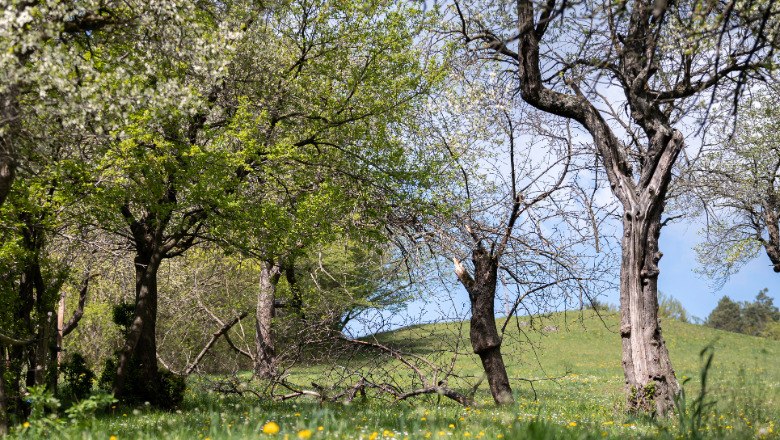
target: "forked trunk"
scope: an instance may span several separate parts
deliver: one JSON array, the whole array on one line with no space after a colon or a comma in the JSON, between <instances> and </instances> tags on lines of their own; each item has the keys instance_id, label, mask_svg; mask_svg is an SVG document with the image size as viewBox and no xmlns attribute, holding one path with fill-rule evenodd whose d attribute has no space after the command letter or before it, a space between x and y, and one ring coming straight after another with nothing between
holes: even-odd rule
<instances>
[{"instance_id":1,"label":"forked trunk","mask_svg":"<svg viewBox=\"0 0 780 440\"><path fill-rule=\"evenodd\" d=\"M673 398L679 392L679 387L662 334L658 316L657 283L659 273L658 262L662 256L657 245L660 234L662 204L658 204L655 209L646 216L633 216L628 212L624 217L623 226L621 278L620 292L621 314L622 360L628 397L628 409L633 412L652 413L665 417L673 408Z\"/></svg>"},{"instance_id":2,"label":"forked trunk","mask_svg":"<svg viewBox=\"0 0 780 440\"><path fill-rule=\"evenodd\" d=\"M456 259L456 273L469 294L471 306L470 339L473 350L481 359L494 401L499 405L510 404L514 402L509 380L500 350L502 341L496 327L494 306L497 281L497 272L498 264L497 259L480 247L472 252L472 260L475 266L473 279L464 268Z\"/></svg>"},{"instance_id":3,"label":"forked trunk","mask_svg":"<svg viewBox=\"0 0 780 440\"><path fill-rule=\"evenodd\" d=\"M159 390L159 379L156 355L156 317L158 296L157 287L157 275L162 259L159 253L148 254L139 252L135 258L136 280L136 301L133 320L127 334L125 343L120 354L116 377L113 386L113 392L117 398L123 397L132 361L138 369L139 379L143 381L142 386L149 390Z\"/></svg>"},{"instance_id":4,"label":"forked trunk","mask_svg":"<svg viewBox=\"0 0 780 440\"><path fill-rule=\"evenodd\" d=\"M254 373L259 378L272 378L276 376L276 360L272 327L272 322L274 315L274 304L276 287L281 274L280 267L272 261L263 261L260 276L256 310Z\"/></svg>"}]
</instances>

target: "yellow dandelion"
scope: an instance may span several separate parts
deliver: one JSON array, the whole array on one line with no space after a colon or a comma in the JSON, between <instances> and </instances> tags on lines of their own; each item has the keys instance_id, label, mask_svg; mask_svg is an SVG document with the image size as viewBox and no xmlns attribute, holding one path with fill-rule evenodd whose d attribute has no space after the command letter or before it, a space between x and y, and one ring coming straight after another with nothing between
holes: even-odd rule
<instances>
[{"instance_id":1,"label":"yellow dandelion","mask_svg":"<svg viewBox=\"0 0 780 440\"><path fill-rule=\"evenodd\" d=\"M577 423L575 422L570 422L569 425L571 427L576 427L577 425Z\"/></svg>"},{"instance_id":2,"label":"yellow dandelion","mask_svg":"<svg viewBox=\"0 0 780 440\"><path fill-rule=\"evenodd\" d=\"M109 440L118 440L117 436L113 435L112 434L109 438Z\"/></svg>"},{"instance_id":3,"label":"yellow dandelion","mask_svg":"<svg viewBox=\"0 0 780 440\"><path fill-rule=\"evenodd\" d=\"M274 435L278 434L280 430L280 426L275 422L272 421L265 424L262 429L262 432L269 435Z\"/></svg>"},{"instance_id":4,"label":"yellow dandelion","mask_svg":"<svg viewBox=\"0 0 780 440\"><path fill-rule=\"evenodd\" d=\"M392 431L388 430L384 430L382 434L383 437L394 437L394 433Z\"/></svg>"},{"instance_id":5,"label":"yellow dandelion","mask_svg":"<svg viewBox=\"0 0 780 440\"><path fill-rule=\"evenodd\" d=\"M318 426L317 430L319 431L323 431L324 430L324 426Z\"/></svg>"},{"instance_id":6,"label":"yellow dandelion","mask_svg":"<svg viewBox=\"0 0 780 440\"><path fill-rule=\"evenodd\" d=\"M304 429L300 431L297 434L298 439L302 439L304 440L309 439L312 437L313 433L310 429Z\"/></svg>"},{"instance_id":7,"label":"yellow dandelion","mask_svg":"<svg viewBox=\"0 0 780 440\"><path fill-rule=\"evenodd\" d=\"M455 424L450 423L450 424L447 426L451 429L455 428Z\"/></svg>"},{"instance_id":8,"label":"yellow dandelion","mask_svg":"<svg viewBox=\"0 0 780 440\"><path fill-rule=\"evenodd\" d=\"M369 436L369 440L376 440L378 438L379 434L379 433L375 431L376 432L372 432Z\"/></svg>"},{"instance_id":9,"label":"yellow dandelion","mask_svg":"<svg viewBox=\"0 0 780 440\"><path fill-rule=\"evenodd\" d=\"M25 421L22 426L26 429L30 427L30 423L26 421Z\"/></svg>"},{"instance_id":10,"label":"yellow dandelion","mask_svg":"<svg viewBox=\"0 0 780 440\"><path fill-rule=\"evenodd\" d=\"M421 419L419 420L423 421L427 421L427 418L425 417L421 417Z\"/></svg>"}]
</instances>

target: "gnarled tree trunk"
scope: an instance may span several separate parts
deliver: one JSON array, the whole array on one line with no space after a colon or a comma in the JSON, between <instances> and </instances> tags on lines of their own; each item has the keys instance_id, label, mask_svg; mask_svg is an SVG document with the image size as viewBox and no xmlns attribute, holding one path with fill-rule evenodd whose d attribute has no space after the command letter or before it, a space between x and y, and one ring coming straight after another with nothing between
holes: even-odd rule
<instances>
[{"instance_id":1,"label":"gnarled tree trunk","mask_svg":"<svg viewBox=\"0 0 780 440\"><path fill-rule=\"evenodd\" d=\"M113 390L116 397L120 398L124 396L126 382L131 368L131 362L135 363L139 371L140 377L144 382L143 386L150 390L159 389L159 379L156 355L156 318L158 297L157 286L157 274L162 261L162 254L158 251L148 251L143 249L138 250L135 259L136 281L136 299L133 320L128 331L125 344L121 350ZM154 396L147 396L153 400Z\"/></svg>"},{"instance_id":2,"label":"gnarled tree trunk","mask_svg":"<svg viewBox=\"0 0 780 440\"><path fill-rule=\"evenodd\" d=\"M263 261L261 270L256 308L255 344L254 373L259 378L272 378L276 376L276 358L272 328L272 322L274 315L274 304L276 287L281 275L280 266L272 261Z\"/></svg>"},{"instance_id":3,"label":"gnarled tree trunk","mask_svg":"<svg viewBox=\"0 0 780 440\"><path fill-rule=\"evenodd\" d=\"M622 361L627 390L629 410L664 415L673 408L673 399L679 388L662 334L658 314L658 291L657 282L659 273L658 262L662 255L658 247L661 225L661 203L645 216L626 213L623 220L622 257L620 284ZM648 212L643 205L638 212Z\"/></svg>"},{"instance_id":4,"label":"gnarled tree trunk","mask_svg":"<svg viewBox=\"0 0 780 440\"><path fill-rule=\"evenodd\" d=\"M495 402L500 405L513 403L514 399L500 349L502 341L496 326L494 308L497 280L498 259L481 246L472 251L472 261L474 265L474 274L473 278L459 261L455 259L455 269L457 276L468 292L471 305L470 340L473 350L480 358Z\"/></svg>"}]
</instances>

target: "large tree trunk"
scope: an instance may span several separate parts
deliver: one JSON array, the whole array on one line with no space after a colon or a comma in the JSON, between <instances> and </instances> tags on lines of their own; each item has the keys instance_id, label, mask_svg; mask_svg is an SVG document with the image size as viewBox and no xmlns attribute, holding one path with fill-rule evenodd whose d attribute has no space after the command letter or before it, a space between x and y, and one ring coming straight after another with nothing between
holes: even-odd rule
<instances>
[{"instance_id":1,"label":"large tree trunk","mask_svg":"<svg viewBox=\"0 0 780 440\"><path fill-rule=\"evenodd\" d=\"M6 93L0 95L0 125L0 129L3 133L0 136L0 207L2 206L10 191L15 177L15 153L14 145L17 141L19 129L17 98L19 88L15 85L11 85Z\"/></svg>"},{"instance_id":2,"label":"large tree trunk","mask_svg":"<svg viewBox=\"0 0 780 440\"><path fill-rule=\"evenodd\" d=\"M497 281L497 275L498 263L496 258L480 246L472 252L472 260L474 264L474 277L472 278L461 264L455 259L457 276L468 292L471 305L470 340L473 350L481 359L494 401L500 405L513 403L514 399L500 349L502 341L496 326L494 306Z\"/></svg>"},{"instance_id":3,"label":"large tree trunk","mask_svg":"<svg viewBox=\"0 0 780 440\"><path fill-rule=\"evenodd\" d=\"M281 274L279 265L271 261L263 261L260 277L256 308L256 325L254 367L254 373L257 377L266 378L272 378L276 376L275 354L274 341L272 331L272 320L274 316L274 303L276 287Z\"/></svg>"},{"instance_id":4,"label":"large tree trunk","mask_svg":"<svg viewBox=\"0 0 780 440\"><path fill-rule=\"evenodd\" d=\"M115 381L113 385L113 392L117 398L123 397L126 383L131 366L131 361L139 370L139 374L145 388L149 390L159 390L159 379L156 355L156 324L158 295L157 288L157 275L163 256L158 252L146 253L139 250L135 260L136 280L136 300L133 320L126 337L126 341L120 354Z\"/></svg>"},{"instance_id":5,"label":"large tree trunk","mask_svg":"<svg viewBox=\"0 0 780 440\"><path fill-rule=\"evenodd\" d=\"M631 411L665 415L673 409L673 398L680 390L662 334L658 314L658 293L657 282L659 273L658 262L662 255L658 247L661 225L662 203L655 203L655 208L640 206L640 213L652 209L646 216L633 215L629 212L624 215L623 227L621 276L620 281L622 360L628 396L628 406Z\"/></svg>"},{"instance_id":6,"label":"large tree trunk","mask_svg":"<svg viewBox=\"0 0 780 440\"><path fill-rule=\"evenodd\" d=\"M0 343L0 438L8 433L8 406L5 388L5 380L6 360L5 347Z\"/></svg>"}]
</instances>

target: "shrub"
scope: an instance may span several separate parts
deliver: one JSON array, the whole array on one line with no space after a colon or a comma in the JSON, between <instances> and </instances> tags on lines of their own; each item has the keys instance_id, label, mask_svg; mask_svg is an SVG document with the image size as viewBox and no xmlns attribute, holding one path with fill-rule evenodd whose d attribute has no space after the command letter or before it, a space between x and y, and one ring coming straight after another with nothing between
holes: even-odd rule
<instances>
[{"instance_id":1,"label":"shrub","mask_svg":"<svg viewBox=\"0 0 780 440\"><path fill-rule=\"evenodd\" d=\"M148 402L158 407L168 409L177 407L183 400L187 382L185 377L163 369L158 370L158 383L150 383L142 378L136 360L131 360L128 373L123 392L122 402L132 404L136 404ZM116 376L117 364L112 358L106 361L99 383L100 388L110 391Z\"/></svg>"},{"instance_id":2,"label":"shrub","mask_svg":"<svg viewBox=\"0 0 780 440\"><path fill-rule=\"evenodd\" d=\"M62 391L62 395L71 399L77 401L87 398L90 394L92 389L92 383L95 378L95 374L87 365L86 359L80 353L73 353L66 362L63 363L61 368L65 379L66 384Z\"/></svg>"}]
</instances>

